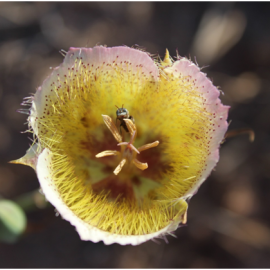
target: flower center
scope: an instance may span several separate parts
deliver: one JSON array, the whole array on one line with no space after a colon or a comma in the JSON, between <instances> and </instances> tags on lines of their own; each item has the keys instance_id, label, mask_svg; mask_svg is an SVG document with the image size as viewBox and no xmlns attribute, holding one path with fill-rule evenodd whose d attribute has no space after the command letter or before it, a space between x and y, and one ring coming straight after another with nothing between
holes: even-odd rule
<instances>
[{"instance_id":1,"label":"flower center","mask_svg":"<svg viewBox=\"0 0 270 270\"><path fill-rule=\"evenodd\" d=\"M104 122L115 138L118 142L117 146L121 146L121 152L117 151L107 150L100 153L95 156L99 158L107 156L112 156L119 155L121 160L119 164L116 168L113 173L117 176L127 162L129 167L132 164L136 166L139 170L144 170L148 168L148 164L140 162L137 158L137 154L150 148L158 146L159 142L160 141L156 141L152 143L148 144L142 146L137 149L133 144L135 140L137 133L137 129L135 124L129 119L123 119L124 122L130 134L130 142L122 142L123 139L118 130L114 122L110 117L106 115L102 115Z\"/></svg>"}]
</instances>

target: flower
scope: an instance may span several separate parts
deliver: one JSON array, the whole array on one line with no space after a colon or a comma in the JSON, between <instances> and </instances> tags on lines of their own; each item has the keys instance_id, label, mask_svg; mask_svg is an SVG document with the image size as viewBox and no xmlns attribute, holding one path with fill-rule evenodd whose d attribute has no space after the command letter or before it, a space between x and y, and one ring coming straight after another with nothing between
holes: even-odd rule
<instances>
[{"instance_id":1,"label":"flower","mask_svg":"<svg viewBox=\"0 0 270 270\"><path fill-rule=\"evenodd\" d=\"M148 53L134 48L122 47L107 48L102 46L91 48L71 48L66 54L63 64L56 68L37 90L34 96L26 99L25 103L31 105L28 121L30 129L34 134L35 143L24 157L14 162L32 166L36 171L42 190L47 198L56 208L63 218L75 226L82 240L102 241L106 244L116 243L137 245L150 239L170 234L182 223L186 223L187 215L187 199L193 195L215 166L219 158L219 148L227 128L228 107L221 104L218 90L200 69L188 59L179 57L174 63L167 50L163 61L153 60Z\"/></svg>"}]
</instances>

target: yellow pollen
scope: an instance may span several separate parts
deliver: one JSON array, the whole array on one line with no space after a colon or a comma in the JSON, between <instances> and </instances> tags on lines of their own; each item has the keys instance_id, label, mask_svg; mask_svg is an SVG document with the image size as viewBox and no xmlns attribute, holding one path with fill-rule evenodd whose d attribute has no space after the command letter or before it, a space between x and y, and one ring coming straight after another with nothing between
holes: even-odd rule
<instances>
[{"instance_id":1,"label":"yellow pollen","mask_svg":"<svg viewBox=\"0 0 270 270\"><path fill-rule=\"evenodd\" d=\"M141 152L139 151L144 151L150 148L157 147L160 141L156 141L142 146L137 149L133 144L135 140L137 133L137 129L135 124L129 119L122 119L124 120L129 131L131 135L129 142L122 142L122 137L119 132L114 122L110 117L106 115L102 115L104 121L106 125L113 135L115 139L120 143L116 144L121 147L121 152L109 150L103 151L96 155L96 158L99 158L107 156L112 156L119 155L121 156L121 160L119 164L116 168L113 173L117 176L127 161L131 164L134 164L139 170L144 170L148 168L148 164L140 162L136 157Z\"/></svg>"}]
</instances>

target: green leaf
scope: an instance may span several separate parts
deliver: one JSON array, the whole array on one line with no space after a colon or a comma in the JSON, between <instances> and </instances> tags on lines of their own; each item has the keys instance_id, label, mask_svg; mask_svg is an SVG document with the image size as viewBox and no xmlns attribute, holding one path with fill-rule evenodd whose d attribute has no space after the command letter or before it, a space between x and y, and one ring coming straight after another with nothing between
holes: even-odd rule
<instances>
[{"instance_id":1,"label":"green leaf","mask_svg":"<svg viewBox=\"0 0 270 270\"><path fill-rule=\"evenodd\" d=\"M20 234L23 233L26 227L26 218L25 214L21 208L15 203L13 201L7 200L0 200L0 241L8 243L14 243L17 239Z\"/></svg>"}]
</instances>

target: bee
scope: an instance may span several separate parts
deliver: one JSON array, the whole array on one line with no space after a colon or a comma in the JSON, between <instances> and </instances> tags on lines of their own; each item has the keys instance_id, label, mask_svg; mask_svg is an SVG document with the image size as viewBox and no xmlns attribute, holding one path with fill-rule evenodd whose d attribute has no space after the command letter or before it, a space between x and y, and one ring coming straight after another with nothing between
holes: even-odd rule
<instances>
[{"instance_id":1,"label":"bee","mask_svg":"<svg viewBox=\"0 0 270 270\"><path fill-rule=\"evenodd\" d=\"M121 132L121 127L123 127L128 134L129 131L124 120L125 119L129 119L133 121L134 124L135 120L133 117L134 116L129 115L129 113L127 109L123 107L124 105L123 103L122 108L120 108L115 105L117 107L116 116L116 123L118 119L120 122L120 130Z\"/></svg>"}]
</instances>

